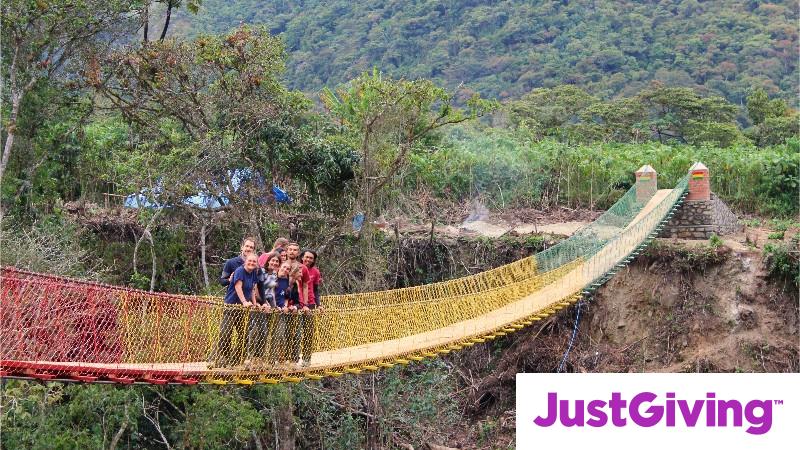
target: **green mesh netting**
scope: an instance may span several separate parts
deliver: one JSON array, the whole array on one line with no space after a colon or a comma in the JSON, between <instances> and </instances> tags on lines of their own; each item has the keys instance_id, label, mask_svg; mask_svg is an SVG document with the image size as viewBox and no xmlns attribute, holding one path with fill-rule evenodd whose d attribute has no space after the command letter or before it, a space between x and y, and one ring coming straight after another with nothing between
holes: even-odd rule
<instances>
[{"instance_id":1,"label":"green mesh netting","mask_svg":"<svg viewBox=\"0 0 800 450\"><path fill-rule=\"evenodd\" d=\"M567 239L537 254L538 271L542 273L552 270L580 257L586 258L596 253L610 241L620 235L639 213L647 202L637 200L635 184L609 209L596 220L590 224L580 229ZM688 187L688 174L678 182L673 193L668 200L674 203Z\"/></svg>"}]
</instances>

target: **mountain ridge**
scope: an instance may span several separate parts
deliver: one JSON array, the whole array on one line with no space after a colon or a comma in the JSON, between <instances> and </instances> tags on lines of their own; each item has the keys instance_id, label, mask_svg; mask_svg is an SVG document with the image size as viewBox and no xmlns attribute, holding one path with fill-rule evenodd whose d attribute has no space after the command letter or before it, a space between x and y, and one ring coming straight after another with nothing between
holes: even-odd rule
<instances>
[{"instance_id":1,"label":"mountain ridge","mask_svg":"<svg viewBox=\"0 0 800 450\"><path fill-rule=\"evenodd\" d=\"M308 92L338 85L375 66L390 75L411 78L429 78L453 88L461 84L490 98L517 98L534 88L573 83L600 97L631 96L656 79L669 85L691 87L706 95L722 95L735 104L743 104L748 92L758 87L785 99L796 108L798 39L796 10L789 2L683 1L612 2L580 1L472 1L388 0L360 4L339 0L236 1L205 0L198 15L181 13L173 32L178 36L225 32L241 23L262 24L284 38L289 56L286 78L290 86Z\"/></svg>"}]
</instances>

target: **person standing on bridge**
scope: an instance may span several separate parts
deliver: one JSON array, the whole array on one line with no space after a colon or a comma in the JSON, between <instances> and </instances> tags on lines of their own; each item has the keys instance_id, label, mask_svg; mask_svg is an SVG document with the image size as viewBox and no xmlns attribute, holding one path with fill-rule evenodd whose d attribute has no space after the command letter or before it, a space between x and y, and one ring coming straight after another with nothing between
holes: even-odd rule
<instances>
[{"instance_id":1,"label":"person standing on bridge","mask_svg":"<svg viewBox=\"0 0 800 450\"><path fill-rule=\"evenodd\" d=\"M300 253L300 244L293 242L288 244L286 251L287 259L292 265L297 264L300 268L301 272L299 276L300 286L298 308L310 304L311 300L310 299L310 277L308 269L305 265L301 264L299 259Z\"/></svg>"},{"instance_id":2,"label":"person standing on bridge","mask_svg":"<svg viewBox=\"0 0 800 450\"><path fill-rule=\"evenodd\" d=\"M307 276L307 269L301 263L286 261L291 264L289 271L290 289L287 295L290 304L294 309L295 314L293 314L289 317L287 333L287 342L289 346L289 362L303 365L303 361L299 359L303 345L305 324L311 320L311 310L308 303L303 297L302 292L307 292L308 284L302 278L305 270Z\"/></svg>"},{"instance_id":3,"label":"person standing on bridge","mask_svg":"<svg viewBox=\"0 0 800 450\"><path fill-rule=\"evenodd\" d=\"M309 296L308 301L303 309L305 314L301 316L301 343L302 359L301 364L307 365L310 364L311 354L313 353L314 341L316 337L316 331L317 325L316 315L313 311L321 307L319 296L319 286L322 282L322 277L320 271L316 266L317 254L315 251L306 249L302 253L301 261L307 270L309 275L309 284L308 282Z\"/></svg>"},{"instance_id":4,"label":"person standing on bridge","mask_svg":"<svg viewBox=\"0 0 800 450\"><path fill-rule=\"evenodd\" d=\"M289 244L289 240L286 238L280 237L276 239L270 252L261 254L259 257L259 267L265 267L268 262L268 258L269 258L273 255L282 253L285 249L285 247Z\"/></svg>"},{"instance_id":5,"label":"person standing on bridge","mask_svg":"<svg viewBox=\"0 0 800 450\"><path fill-rule=\"evenodd\" d=\"M275 287L277 283L277 270L280 265L280 256L276 253L269 253L267 256L266 268L259 267L256 269L258 273L258 281L257 288L259 295L258 305L261 309L250 314L250 320L248 326L248 355L250 361L246 361L246 364L251 363L257 358L265 358L270 326L274 316L270 312L276 308L275 295Z\"/></svg>"},{"instance_id":6,"label":"person standing on bridge","mask_svg":"<svg viewBox=\"0 0 800 450\"><path fill-rule=\"evenodd\" d=\"M254 252L255 246L255 240L251 237L247 237L243 239L240 250L240 255L225 261L219 281L222 286L228 286L232 279L233 274L235 270L244 265L245 259L247 255Z\"/></svg>"},{"instance_id":7,"label":"person standing on bridge","mask_svg":"<svg viewBox=\"0 0 800 450\"><path fill-rule=\"evenodd\" d=\"M223 315L216 355L216 363L222 366L234 366L240 363L247 338L246 335L248 308L257 305L258 288L258 256L251 250L246 256L244 264L233 272L224 301ZM235 330L238 344L236 349L232 348L232 338Z\"/></svg>"},{"instance_id":8,"label":"person standing on bridge","mask_svg":"<svg viewBox=\"0 0 800 450\"><path fill-rule=\"evenodd\" d=\"M316 265L317 259L317 253L309 248L303 251L301 259L302 263L306 268L309 274L309 305L318 308L322 306L320 302L319 287L323 280L321 273Z\"/></svg>"},{"instance_id":9,"label":"person standing on bridge","mask_svg":"<svg viewBox=\"0 0 800 450\"><path fill-rule=\"evenodd\" d=\"M288 313L297 309L290 305L291 285L289 274L291 267L291 263L283 262L279 265L275 289L275 294L276 312L281 312L281 314L274 314L273 319L272 332L270 338L270 348L268 361L274 364L287 362L289 357L288 349L291 345L287 337L287 331L291 317Z\"/></svg>"}]
</instances>

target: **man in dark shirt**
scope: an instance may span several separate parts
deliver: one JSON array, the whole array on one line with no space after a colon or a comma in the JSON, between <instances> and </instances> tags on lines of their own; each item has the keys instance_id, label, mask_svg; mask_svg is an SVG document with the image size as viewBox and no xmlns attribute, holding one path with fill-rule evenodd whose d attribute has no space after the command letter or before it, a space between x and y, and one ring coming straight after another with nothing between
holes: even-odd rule
<instances>
[{"instance_id":1,"label":"man in dark shirt","mask_svg":"<svg viewBox=\"0 0 800 450\"><path fill-rule=\"evenodd\" d=\"M250 237L246 237L242 242L240 250L240 255L230 259L225 262L219 281L222 286L228 286L231 280L233 274L237 268L241 267L244 263L244 258L249 254L254 252L255 246L255 240Z\"/></svg>"},{"instance_id":2,"label":"man in dark shirt","mask_svg":"<svg viewBox=\"0 0 800 450\"><path fill-rule=\"evenodd\" d=\"M233 366L239 364L243 357L243 351L246 340L245 333L248 311L234 306L235 305L250 307L257 305L258 289L258 256L251 250L245 257L245 263L233 272L224 301L225 303L217 348L216 362L221 366ZM239 344L236 349L231 347L234 330L237 335Z\"/></svg>"}]
</instances>

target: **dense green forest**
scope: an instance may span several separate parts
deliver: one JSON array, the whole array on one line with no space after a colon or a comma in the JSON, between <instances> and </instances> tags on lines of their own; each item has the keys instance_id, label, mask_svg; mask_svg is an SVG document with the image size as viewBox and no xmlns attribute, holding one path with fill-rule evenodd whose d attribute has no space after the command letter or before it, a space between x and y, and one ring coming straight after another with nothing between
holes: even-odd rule
<instances>
[{"instance_id":1,"label":"dense green forest","mask_svg":"<svg viewBox=\"0 0 800 450\"><path fill-rule=\"evenodd\" d=\"M128 1L2 1L2 159L0 163L0 264L157 291L221 294L211 282L246 234L256 236L260 247L286 235L320 251L326 294L417 285L487 269L554 244L540 235L509 243L480 241L453 249L430 238L395 241L371 226L373 220L399 218L426 224L460 224L469 203L477 200L496 211L530 208L546 213L559 209L600 210L612 204L635 182L632 171L644 163L655 166L665 187L675 182L696 159L711 167L713 191L751 221L772 220L786 229L797 218L800 157L797 107L797 16L793 5L752 2L374 2ZM457 356L412 367L297 386L234 388L111 387L3 381L2 448L237 448L383 448L453 439L470 416L463 367L485 376L510 340L478 348L479 363ZM797 285L797 243L776 241L767 250L773 272ZM488 448L505 418L487 417L469 430L470 439ZM269 188L278 184L293 198L292 204L277 204ZM352 233L352 217L362 211L368 219L361 235ZM546 356L541 366L548 370L555 364Z\"/></svg>"},{"instance_id":2,"label":"dense green forest","mask_svg":"<svg viewBox=\"0 0 800 450\"><path fill-rule=\"evenodd\" d=\"M321 1L205 0L198 15L184 15L175 31L182 35L225 31L241 23L264 24L274 33L283 35L290 54L286 79L290 86L309 92L344 82L375 66L391 75L433 79L452 89L463 82L468 88L489 98L516 98L534 88L575 84L602 98L634 95L655 79L672 86L690 87L705 95L720 95L741 106L751 88L760 87L797 105L796 95L798 42L796 2L775 1L658 1L534 1L512 0L436 1L389 0L369 2Z\"/></svg>"}]
</instances>

